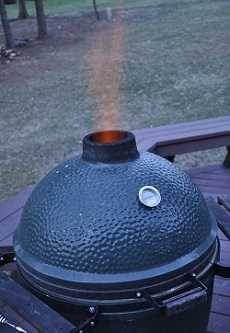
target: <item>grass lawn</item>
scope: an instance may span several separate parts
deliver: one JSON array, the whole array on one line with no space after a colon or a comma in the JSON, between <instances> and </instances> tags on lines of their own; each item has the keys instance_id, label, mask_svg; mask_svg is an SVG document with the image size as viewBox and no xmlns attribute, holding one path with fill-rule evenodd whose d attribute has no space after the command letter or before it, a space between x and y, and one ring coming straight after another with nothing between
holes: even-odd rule
<instances>
[{"instance_id":1,"label":"grass lawn","mask_svg":"<svg viewBox=\"0 0 230 333\"><path fill-rule=\"evenodd\" d=\"M81 15L81 14L92 10L93 6L92 5L92 0L45 0L44 2L46 13L49 15ZM99 10L108 7L114 8L120 6L127 8L138 6L145 6L151 4L150 0L141 1L137 0L127 0L123 2L115 0L96 0L97 5ZM17 4L13 5L8 5L7 7L9 18L13 18L17 17L18 11ZM35 16L34 2L33 0L26 1L28 11L30 15Z\"/></svg>"},{"instance_id":2,"label":"grass lawn","mask_svg":"<svg viewBox=\"0 0 230 333\"><path fill-rule=\"evenodd\" d=\"M228 0L181 0L126 1L125 5L126 9L113 13L114 20L97 22L93 14L87 13L92 10L91 1L81 1L47 0L46 7L49 37L45 42L36 41L36 21L32 18L11 23L15 38L27 37L33 40L28 46L20 50L22 55L9 64L0 64L0 200L6 198L25 186L36 182L60 161L77 153L81 146L82 135L99 127L105 127L101 121L101 98L108 104L106 118L112 118L111 109L115 106L119 109L120 127L130 129L160 125L221 116L230 115L230 60L230 17ZM182 157L178 160L187 167L223 159L223 150L215 150L206 154L200 153ZM106 2L97 0L100 8L117 5L114 0ZM16 15L15 6L7 6L11 17ZM3 35L0 29L0 45L3 40ZM119 76L119 85L113 80ZM30 8L33 2L28 2Z\"/></svg>"}]
</instances>

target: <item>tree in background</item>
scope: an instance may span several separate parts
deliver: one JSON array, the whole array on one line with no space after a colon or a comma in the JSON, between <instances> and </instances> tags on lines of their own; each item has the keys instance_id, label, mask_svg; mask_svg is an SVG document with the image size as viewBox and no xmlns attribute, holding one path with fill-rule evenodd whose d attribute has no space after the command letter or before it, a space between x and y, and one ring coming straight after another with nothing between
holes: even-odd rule
<instances>
[{"instance_id":1,"label":"tree in background","mask_svg":"<svg viewBox=\"0 0 230 333\"><path fill-rule=\"evenodd\" d=\"M5 7L4 0L0 0L0 13L2 25L4 33L5 39L5 44L7 48L13 48L14 45L13 38L10 26L7 15L6 9Z\"/></svg>"},{"instance_id":2,"label":"tree in background","mask_svg":"<svg viewBox=\"0 0 230 333\"><path fill-rule=\"evenodd\" d=\"M47 35L47 28L45 12L44 11L43 0L35 0L36 16L37 20L38 32L38 38L41 39L45 38ZM14 43L12 34L6 11L4 0L0 0L0 15L3 29L5 38L5 44L7 48L12 48L14 47ZM18 0L19 2L19 18L24 18L28 17L28 13L26 7L25 0Z\"/></svg>"},{"instance_id":3,"label":"tree in background","mask_svg":"<svg viewBox=\"0 0 230 333\"><path fill-rule=\"evenodd\" d=\"M47 28L46 19L44 11L43 0L35 0L36 15L37 19L38 31L38 38L41 39L45 38L47 34Z\"/></svg>"},{"instance_id":4,"label":"tree in background","mask_svg":"<svg viewBox=\"0 0 230 333\"><path fill-rule=\"evenodd\" d=\"M29 15L27 11L26 4L25 0L18 0L19 13L18 16L19 19L27 19L25 18L29 17Z\"/></svg>"}]
</instances>

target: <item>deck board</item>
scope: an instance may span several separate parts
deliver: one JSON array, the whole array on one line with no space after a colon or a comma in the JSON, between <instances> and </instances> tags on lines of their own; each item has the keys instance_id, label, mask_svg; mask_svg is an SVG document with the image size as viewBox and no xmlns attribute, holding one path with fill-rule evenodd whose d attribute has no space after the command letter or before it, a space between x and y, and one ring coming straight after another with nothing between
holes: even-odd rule
<instances>
[{"instance_id":1,"label":"deck board","mask_svg":"<svg viewBox=\"0 0 230 333\"><path fill-rule=\"evenodd\" d=\"M210 317L208 329L210 333L229 333L230 331L230 317L222 314L212 312Z\"/></svg>"},{"instance_id":2,"label":"deck board","mask_svg":"<svg viewBox=\"0 0 230 333\"><path fill-rule=\"evenodd\" d=\"M0 246L11 246L13 243L13 237L14 233L10 233L12 234L7 235L4 239L0 241Z\"/></svg>"},{"instance_id":3,"label":"deck board","mask_svg":"<svg viewBox=\"0 0 230 333\"><path fill-rule=\"evenodd\" d=\"M214 288L214 293L219 295L226 296L230 297L230 283L228 279L220 278L222 277L217 277L216 279L215 277ZM230 322L229 323L230 325Z\"/></svg>"},{"instance_id":4,"label":"deck board","mask_svg":"<svg viewBox=\"0 0 230 333\"><path fill-rule=\"evenodd\" d=\"M6 218L10 215L12 214L23 207L27 199L31 192L33 187L31 186L29 186L25 188L16 195L9 199L0 203L0 224Z\"/></svg>"},{"instance_id":5,"label":"deck board","mask_svg":"<svg viewBox=\"0 0 230 333\"><path fill-rule=\"evenodd\" d=\"M153 151L158 153L162 156L166 156L207 149L230 145L230 116L222 117L195 121L181 124L180 123L163 126L155 128L146 128L134 131L136 136L139 150L142 151Z\"/></svg>"},{"instance_id":6,"label":"deck board","mask_svg":"<svg viewBox=\"0 0 230 333\"><path fill-rule=\"evenodd\" d=\"M198 185L198 186L204 194L211 194L217 196L219 195L230 196L230 168L226 168L220 165L211 165L213 166L194 168L187 171L191 177L194 183Z\"/></svg>"},{"instance_id":7,"label":"deck board","mask_svg":"<svg viewBox=\"0 0 230 333\"><path fill-rule=\"evenodd\" d=\"M2 221L1 220L0 227L0 243L1 245L1 241L8 237L15 232L16 227L20 219L22 211L22 208L10 215Z\"/></svg>"},{"instance_id":8,"label":"deck board","mask_svg":"<svg viewBox=\"0 0 230 333\"><path fill-rule=\"evenodd\" d=\"M228 241L227 237L225 236L223 232L219 229L218 230L218 236L220 240L224 240Z\"/></svg>"},{"instance_id":9,"label":"deck board","mask_svg":"<svg viewBox=\"0 0 230 333\"><path fill-rule=\"evenodd\" d=\"M228 296L226 296L215 294L213 296L212 308L212 312L218 313L221 314L228 316L230 316L230 297Z\"/></svg>"}]
</instances>

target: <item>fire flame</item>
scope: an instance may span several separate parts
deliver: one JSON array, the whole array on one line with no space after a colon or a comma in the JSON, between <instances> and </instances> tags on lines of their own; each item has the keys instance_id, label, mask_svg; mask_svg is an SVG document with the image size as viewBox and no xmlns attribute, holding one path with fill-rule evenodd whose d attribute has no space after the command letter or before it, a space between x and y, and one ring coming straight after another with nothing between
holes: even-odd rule
<instances>
[{"instance_id":1,"label":"fire flame","mask_svg":"<svg viewBox=\"0 0 230 333\"><path fill-rule=\"evenodd\" d=\"M122 140L125 136L123 132L117 131L103 131L95 133L92 136L92 140L98 143L100 143L107 144L115 142Z\"/></svg>"},{"instance_id":2,"label":"fire flame","mask_svg":"<svg viewBox=\"0 0 230 333\"><path fill-rule=\"evenodd\" d=\"M98 114L96 128L106 130L104 129L120 128L121 121L120 116L120 102L119 98L120 74L120 69L123 59L124 29L119 14L117 14L115 23L111 23L112 28L112 32L111 34L104 30L99 32L96 32L93 47L89 54L88 60L92 71L89 81L89 90L91 95L94 96L97 104L97 110ZM104 132L103 137L100 138L105 142L109 142L113 141L113 136L108 132Z\"/></svg>"}]
</instances>

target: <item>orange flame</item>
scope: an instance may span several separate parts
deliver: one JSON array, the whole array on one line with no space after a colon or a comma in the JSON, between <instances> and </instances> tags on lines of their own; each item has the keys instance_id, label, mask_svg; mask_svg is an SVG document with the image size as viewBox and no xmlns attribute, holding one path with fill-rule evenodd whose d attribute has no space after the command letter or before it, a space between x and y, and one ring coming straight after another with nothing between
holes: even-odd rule
<instances>
[{"instance_id":1,"label":"orange flame","mask_svg":"<svg viewBox=\"0 0 230 333\"><path fill-rule=\"evenodd\" d=\"M122 140L124 137L124 133L119 131L103 131L95 133L92 136L92 140L99 143L107 144Z\"/></svg>"},{"instance_id":2,"label":"orange flame","mask_svg":"<svg viewBox=\"0 0 230 333\"><path fill-rule=\"evenodd\" d=\"M95 35L94 46L93 50L89 53L89 62L92 69L92 74L89 81L89 89L91 94L95 97L98 111L98 117L96 127L100 129L104 129L119 128L121 123L120 114L119 85L120 87L120 69L123 58L123 52L124 30L120 17L117 14L115 23L111 23L112 27L112 34L110 35L107 30L100 31ZM105 138L106 141L110 139ZM108 136L108 133L104 135Z\"/></svg>"}]
</instances>

